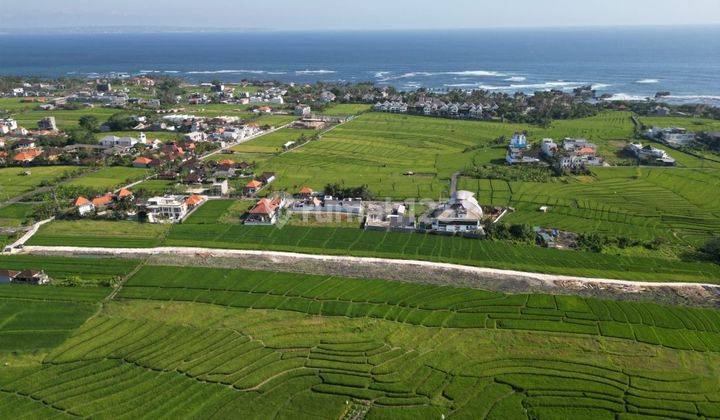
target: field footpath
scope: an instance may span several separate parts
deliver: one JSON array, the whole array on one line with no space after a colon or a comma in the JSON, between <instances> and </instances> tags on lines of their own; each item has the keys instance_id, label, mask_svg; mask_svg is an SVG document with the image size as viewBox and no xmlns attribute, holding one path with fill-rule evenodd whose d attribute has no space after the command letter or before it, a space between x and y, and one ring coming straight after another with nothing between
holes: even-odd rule
<instances>
[{"instance_id":1,"label":"field footpath","mask_svg":"<svg viewBox=\"0 0 720 420\"><path fill-rule=\"evenodd\" d=\"M720 307L720 285L712 284L680 282L646 282L599 278L591 278L507 270L428 261L366 257L326 255L257 250L243 250L188 247L122 248L52 246L26 246L20 252L31 255L78 257L109 257L147 260L147 265L160 265L248 269L255 270L281 271L360 278L378 278L398 281L474 288L511 293L547 293L580 295L604 298L635 300L649 300L665 303Z\"/></svg>"}]
</instances>

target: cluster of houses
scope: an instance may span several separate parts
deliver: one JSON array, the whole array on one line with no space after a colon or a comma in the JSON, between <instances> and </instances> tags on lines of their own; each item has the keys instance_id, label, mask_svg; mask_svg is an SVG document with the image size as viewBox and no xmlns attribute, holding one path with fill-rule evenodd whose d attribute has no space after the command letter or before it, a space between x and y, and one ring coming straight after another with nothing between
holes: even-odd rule
<instances>
[{"instance_id":1,"label":"cluster of houses","mask_svg":"<svg viewBox=\"0 0 720 420\"><path fill-rule=\"evenodd\" d=\"M109 193L96 197L91 200L81 196L75 199L73 204L74 210L79 217L101 216L112 210L123 212L125 217L131 218L143 212L147 217L147 221L151 223L176 223L185 219L193 209L197 208L207 201L209 197L196 194L182 195L169 195L152 197L142 202L136 200L132 192L126 189L122 189L116 193Z\"/></svg>"},{"instance_id":2,"label":"cluster of houses","mask_svg":"<svg viewBox=\"0 0 720 420\"><path fill-rule=\"evenodd\" d=\"M485 111L486 107L481 104L444 102L440 100L431 100L419 101L413 104L407 104L401 100L387 100L383 102L378 102L374 105L373 109L378 112L403 113L407 113L419 115L466 119L483 119L487 117Z\"/></svg>"},{"instance_id":3,"label":"cluster of houses","mask_svg":"<svg viewBox=\"0 0 720 420\"><path fill-rule=\"evenodd\" d=\"M54 117L45 117L38 121L38 130L30 131L19 125L17 121L9 118L0 120L0 150L0 162L5 164L14 163L20 165L25 165L41 157L49 161L56 160L61 152L55 148L51 148L45 149L38 144L37 137L44 136L61 136L58 130L56 121Z\"/></svg>"},{"instance_id":4,"label":"cluster of houses","mask_svg":"<svg viewBox=\"0 0 720 420\"><path fill-rule=\"evenodd\" d=\"M696 134L683 128L677 127L661 128L657 127L653 127L645 131L644 137L650 140L655 140L674 147L687 147L692 145L696 139Z\"/></svg>"},{"instance_id":5,"label":"cluster of houses","mask_svg":"<svg viewBox=\"0 0 720 420\"><path fill-rule=\"evenodd\" d=\"M363 229L368 230L404 232L429 232L441 234L483 235L483 222L487 220L496 220L503 213L493 208L491 214L486 214L472 192L466 191L456 191L448 201L441 203L433 208L426 214L417 217L411 209L404 203L395 203L365 202L361 199L340 199L316 193L308 187L303 187L296 196L289 201L288 209L292 214L309 215L342 215L363 219Z\"/></svg>"},{"instance_id":6,"label":"cluster of houses","mask_svg":"<svg viewBox=\"0 0 720 420\"><path fill-rule=\"evenodd\" d=\"M122 189L116 193L109 192L91 199L81 196L77 197L74 202L73 205L78 216L83 217L98 214L102 214L108 210L112 210L118 208L121 203L129 203L133 201L134 195L129 189Z\"/></svg>"},{"instance_id":7,"label":"cluster of houses","mask_svg":"<svg viewBox=\"0 0 720 420\"><path fill-rule=\"evenodd\" d=\"M669 155L666 151L656 148L651 145L644 145L641 143L630 143L626 148L626 150L644 164L664 166L673 166L676 164L676 160Z\"/></svg>"},{"instance_id":8,"label":"cluster of houses","mask_svg":"<svg viewBox=\"0 0 720 420\"><path fill-rule=\"evenodd\" d=\"M244 195L249 197L254 196L258 193L264 188L276 180L276 176L274 172L264 172L260 175L250 180L245 186L243 190Z\"/></svg>"},{"instance_id":9,"label":"cluster of houses","mask_svg":"<svg viewBox=\"0 0 720 420\"><path fill-rule=\"evenodd\" d=\"M604 166L604 159L598 155L598 151L597 146L585 139L575 139L565 138L560 146L552 139L547 138L542 140L541 145L541 151L542 155L549 159L556 159L559 166L564 169L581 169L590 166Z\"/></svg>"}]
</instances>

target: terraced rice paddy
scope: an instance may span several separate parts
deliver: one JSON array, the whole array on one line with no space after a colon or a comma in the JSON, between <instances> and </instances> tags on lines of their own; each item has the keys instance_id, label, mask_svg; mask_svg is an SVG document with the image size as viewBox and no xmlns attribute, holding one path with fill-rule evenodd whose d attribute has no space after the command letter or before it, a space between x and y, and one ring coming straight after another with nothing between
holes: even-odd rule
<instances>
[{"instance_id":1,"label":"terraced rice paddy","mask_svg":"<svg viewBox=\"0 0 720 420\"><path fill-rule=\"evenodd\" d=\"M720 311L546 295L508 295L482 291L381 281L262 272L146 266L133 276L115 299L58 346L43 353L42 362L0 367L0 411L6 413L104 418L215 417L321 419L354 418L381 419L456 418L460 419L659 418L716 418L720 409Z\"/></svg>"},{"instance_id":2,"label":"terraced rice paddy","mask_svg":"<svg viewBox=\"0 0 720 420\"><path fill-rule=\"evenodd\" d=\"M275 154L283 151L283 145L287 143L296 141L303 135L309 138L317 132L314 130L307 130L301 129L285 128L259 137L239 145L232 148L233 151L241 153L262 154Z\"/></svg>"},{"instance_id":3,"label":"terraced rice paddy","mask_svg":"<svg viewBox=\"0 0 720 420\"><path fill-rule=\"evenodd\" d=\"M76 221L58 221L45 224L29 242L38 245L59 246L57 245L108 247L149 247L158 246L162 243L167 232L170 228L170 225L140 223L127 221L105 221L80 220Z\"/></svg>"},{"instance_id":4,"label":"terraced rice paddy","mask_svg":"<svg viewBox=\"0 0 720 420\"><path fill-rule=\"evenodd\" d=\"M110 289L99 288L77 289L48 286L41 287L0 284L0 354L12 352L21 354L45 351L60 344L93 313L99 309L95 303L108 294ZM3 372L0 371L0 388L3 384ZM0 402L0 412L5 412Z\"/></svg>"},{"instance_id":5,"label":"terraced rice paddy","mask_svg":"<svg viewBox=\"0 0 720 420\"><path fill-rule=\"evenodd\" d=\"M510 135L519 127L494 123L461 121L374 113L367 113L327 133L321 141L313 142L294 151L261 163L259 171L273 171L279 174L276 188L294 191L298 186L307 185L319 191L328 183L338 183L350 186L367 185L377 196L401 198L411 197L436 198L447 189L447 181L452 173L476 162L486 163L504 159L505 150L501 147L490 147L490 142L499 136ZM405 176L405 172L413 172L415 176Z\"/></svg>"},{"instance_id":6,"label":"terraced rice paddy","mask_svg":"<svg viewBox=\"0 0 720 420\"><path fill-rule=\"evenodd\" d=\"M650 240L659 237L681 244L701 245L720 232L720 215L717 201L705 199L712 190L720 188L720 183L714 170L655 168L603 168L594 170L594 176L570 178L562 182L538 183L462 178L458 187L475 192L481 203L514 207L518 211L507 216L507 222L523 223L586 233L598 232L613 236L624 236L635 239ZM551 207L548 213L539 212L539 207L545 205Z\"/></svg>"},{"instance_id":7,"label":"terraced rice paddy","mask_svg":"<svg viewBox=\"0 0 720 420\"><path fill-rule=\"evenodd\" d=\"M18 271L26 269L43 270L52 278L56 280L64 280L75 277L88 282L98 283L104 281L116 280L127 275L138 265L138 261L105 258L83 259L74 259L62 257L19 255L1 255L0 260L0 269L16 270Z\"/></svg>"}]
</instances>

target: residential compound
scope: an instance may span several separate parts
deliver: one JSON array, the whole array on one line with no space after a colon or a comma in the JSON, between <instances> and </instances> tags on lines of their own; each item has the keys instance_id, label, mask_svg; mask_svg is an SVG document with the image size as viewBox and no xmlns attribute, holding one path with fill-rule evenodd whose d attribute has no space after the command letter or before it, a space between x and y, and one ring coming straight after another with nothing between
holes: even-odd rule
<instances>
[{"instance_id":1,"label":"residential compound","mask_svg":"<svg viewBox=\"0 0 720 420\"><path fill-rule=\"evenodd\" d=\"M546 138L541 141L541 154L545 157L551 160L555 160L560 167L564 169L580 169L589 166L602 166L604 162L603 158L598 155L597 146L589 142L585 139L574 139L568 138L564 139L561 145L557 145L553 139Z\"/></svg>"},{"instance_id":2,"label":"residential compound","mask_svg":"<svg viewBox=\"0 0 720 420\"><path fill-rule=\"evenodd\" d=\"M440 233L482 233L481 221L484 215L482 208L474 196L472 192L460 190L454 193L451 197L449 201L437 207L430 215L433 230Z\"/></svg>"},{"instance_id":3,"label":"residential compound","mask_svg":"<svg viewBox=\"0 0 720 420\"><path fill-rule=\"evenodd\" d=\"M539 163L541 160L531 154L532 146L528 141L525 133L518 133L516 132L511 139L506 156L507 163L511 165L518 164L528 164Z\"/></svg>"},{"instance_id":4,"label":"residential compound","mask_svg":"<svg viewBox=\"0 0 720 420\"><path fill-rule=\"evenodd\" d=\"M676 164L676 160L669 155L664 150L656 148L650 145L644 145L641 143L631 143L625 149L638 159L641 163L648 164L666 166L673 166Z\"/></svg>"},{"instance_id":5,"label":"residential compound","mask_svg":"<svg viewBox=\"0 0 720 420\"><path fill-rule=\"evenodd\" d=\"M405 113L419 115L466 119L483 119L487 117L485 111L495 107L486 107L481 104L467 103L446 102L439 100L423 100L410 104L405 103L402 99L394 99L376 103L373 108L376 112Z\"/></svg>"},{"instance_id":6,"label":"residential compound","mask_svg":"<svg viewBox=\"0 0 720 420\"><path fill-rule=\"evenodd\" d=\"M207 202L207 196L192 195L188 196L178 195L167 195L149 198L144 206L149 223L177 223L182 221L188 216L189 212Z\"/></svg>"},{"instance_id":7,"label":"residential compound","mask_svg":"<svg viewBox=\"0 0 720 420\"><path fill-rule=\"evenodd\" d=\"M662 142L670 146L679 147L686 147L692 145L696 139L696 134L685 129L686 128L674 127L666 128L652 127L644 133L645 138Z\"/></svg>"}]
</instances>

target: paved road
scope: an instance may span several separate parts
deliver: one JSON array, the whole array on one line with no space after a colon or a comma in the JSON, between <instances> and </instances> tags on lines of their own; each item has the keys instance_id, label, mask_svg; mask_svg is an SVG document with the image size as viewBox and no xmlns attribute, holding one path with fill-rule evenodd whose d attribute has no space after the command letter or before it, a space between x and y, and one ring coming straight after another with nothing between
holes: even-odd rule
<instances>
[{"instance_id":1,"label":"paved road","mask_svg":"<svg viewBox=\"0 0 720 420\"><path fill-rule=\"evenodd\" d=\"M585 284L589 286L614 287L631 292L639 292L643 289L655 289L660 288L713 290L720 294L720 285L712 284L677 282L647 282L600 278L591 278L497 269L427 261L379 258L324 255L255 250L240 250L186 247L126 248L80 247L57 246L26 246L22 252L26 254L47 255L57 254L78 256L87 255L102 255L132 258L167 255L175 257L180 256L195 257L201 255L213 257L245 259L254 256L272 259L274 258L310 262L314 261L335 262L349 264L379 264L399 270L410 267L447 270L452 270L491 277L511 281L538 281L556 287L563 287L561 284L571 282Z\"/></svg>"}]
</instances>

